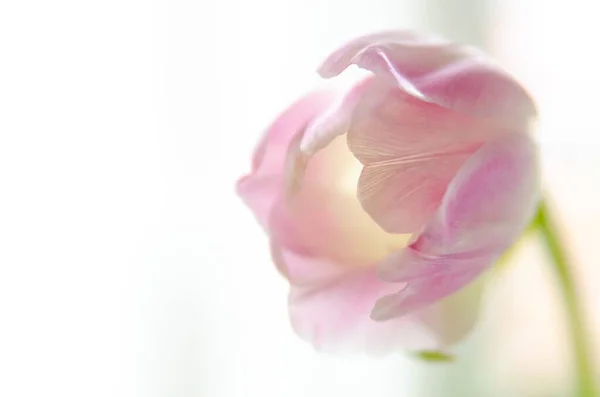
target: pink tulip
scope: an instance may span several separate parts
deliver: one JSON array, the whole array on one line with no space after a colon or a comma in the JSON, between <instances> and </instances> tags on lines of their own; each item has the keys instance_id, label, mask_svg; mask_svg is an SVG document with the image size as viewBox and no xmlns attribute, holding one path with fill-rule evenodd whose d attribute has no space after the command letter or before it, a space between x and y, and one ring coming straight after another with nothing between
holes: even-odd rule
<instances>
[{"instance_id":1,"label":"pink tulip","mask_svg":"<svg viewBox=\"0 0 600 397\"><path fill-rule=\"evenodd\" d=\"M330 55L318 70L322 78L334 78L352 64L373 73L345 91L329 90L314 92L297 101L272 124L255 151L250 174L238 181L237 190L270 237L273 261L291 285L289 305L293 329L320 350L386 352L401 349L445 349L462 338L472 327L477 313L482 275L516 240L531 219L539 197L538 154L529 129L536 116L535 104L523 88L477 50L406 31L371 34L351 41Z\"/></svg>"}]
</instances>

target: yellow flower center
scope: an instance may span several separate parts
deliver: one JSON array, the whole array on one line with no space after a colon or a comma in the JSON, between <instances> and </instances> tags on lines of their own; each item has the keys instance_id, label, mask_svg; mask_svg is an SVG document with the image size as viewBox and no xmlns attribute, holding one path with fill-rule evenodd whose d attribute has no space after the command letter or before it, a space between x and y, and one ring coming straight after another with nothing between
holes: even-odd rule
<instances>
[{"instance_id":1,"label":"yellow flower center","mask_svg":"<svg viewBox=\"0 0 600 397\"><path fill-rule=\"evenodd\" d=\"M407 234L393 234L385 232L363 209L357 197L357 185L363 166L353 155L348 148L344 134L315 155L311 160L314 175L326 186L330 187L331 193L330 202L326 204L336 225L339 229L336 235L336 239L327 250L332 259L339 260L349 264L361 266L372 266L391 253L405 247L411 235Z\"/></svg>"}]
</instances>

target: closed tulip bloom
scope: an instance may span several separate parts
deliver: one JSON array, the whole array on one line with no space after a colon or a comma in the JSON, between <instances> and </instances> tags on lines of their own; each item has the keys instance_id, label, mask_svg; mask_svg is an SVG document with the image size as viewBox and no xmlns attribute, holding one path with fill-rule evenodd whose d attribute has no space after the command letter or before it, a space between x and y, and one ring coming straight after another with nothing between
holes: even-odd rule
<instances>
[{"instance_id":1,"label":"closed tulip bloom","mask_svg":"<svg viewBox=\"0 0 600 397\"><path fill-rule=\"evenodd\" d=\"M254 154L251 172L239 180L236 190L268 234L274 263L290 284L289 309L293 330L320 350L335 351L389 352L401 350L446 349L461 339L474 325L480 300L482 275L519 237L533 215L539 196L538 153L530 131L537 112L533 101L519 83L475 49L407 31L392 31L356 38L331 54L318 69L323 78L333 78L353 64L371 73L344 90L325 89L305 95L279 116L265 133Z\"/></svg>"}]
</instances>

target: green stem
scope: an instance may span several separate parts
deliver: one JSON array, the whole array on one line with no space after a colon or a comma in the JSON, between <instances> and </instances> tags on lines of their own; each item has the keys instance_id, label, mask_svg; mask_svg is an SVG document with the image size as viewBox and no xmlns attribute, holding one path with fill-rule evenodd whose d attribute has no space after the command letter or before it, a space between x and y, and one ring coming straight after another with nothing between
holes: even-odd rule
<instances>
[{"instance_id":1,"label":"green stem","mask_svg":"<svg viewBox=\"0 0 600 397\"><path fill-rule=\"evenodd\" d=\"M559 236L547 203L543 200L540 205L536 216L535 223L543 238L561 289L567 313L576 365L577 397L596 397L600 395L596 387L590 347L585 326L585 318L578 295L572 271L572 267L567 257L566 250Z\"/></svg>"}]
</instances>

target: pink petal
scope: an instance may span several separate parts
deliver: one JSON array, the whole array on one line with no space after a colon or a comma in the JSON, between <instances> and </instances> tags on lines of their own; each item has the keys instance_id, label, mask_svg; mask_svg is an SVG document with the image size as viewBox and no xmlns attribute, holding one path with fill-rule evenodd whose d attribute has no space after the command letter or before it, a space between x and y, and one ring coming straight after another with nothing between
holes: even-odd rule
<instances>
[{"instance_id":1,"label":"pink petal","mask_svg":"<svg viewBox=\"0 0 600 397\"><path fill-rule=\"evenodd\" d=\"M314 183L304 183L301 189L294 196L279 200L273 207L269 225L270 234L279 244L307 255L318 256L332 255L336 252L344 254L338 232L340 228L335 215L331 210L335 205L335 199L331 196L335 193L328 188Z\"/></svg>"},{"instance_id":2,"label":"pink petal","mask_svg":"<svg viewBox=\"0 0 600 397\"><path fill-rule=\"evenodd\" d=\"M371 315L379 320L397 317L421 308L453 293L476 278L494 262L520 235L532 216L538 199L539 187L536 146L526 134L516 134L500 140L487 143L468 160L451 183L436 214L417 239L406 249L387 258L380 266L380 275L383 280L407 283L402 290L379 300Z\"/></svg>"},{"instance_id":3,"label":"pink petal","mask_svg":"<svg viewBox=\"0 0 600 397\"><path fill-rule=\"evenodd\" d=\"M389 163L379 162L366 165L361 174L358 185L358 196L366 212L386 231L392 233L411 233L416 231L428 220L438 207L448 184L469 154L459 152L454 154L424 156L423 158L399 159L397 163Z\"/></svg>"},{"instance_id":4,"label":"pink petal","mask_svg":"<svg viewBox=\"0 0 600 397\"><path fill-rule=\"evenodd\" d=\"M337 98L338 94L330 91L319 91L307 95L292 105L284 112L279 117L267 130L256 149L253 156L252 171L249 175L242 177L237 184L237 192L252 210L261 224L266 227L272 209L275 203L281 196L284 190L285 175L288 151L291 143L304 129L312 119L329 107L332 102Z\"/></svg>"},{"instance_id":5,"label":"pink petal","mask_svg":"<svg viewBox=\"0 0 600 397\"><path fill-rule=\"evenodd\" d=\"M318 258L302 255L293 250L280 245L277 241L271 239L271 251L272 257L278 268L285 276L292 285L313 287L324 284L344 276L348 273L349 269L342 265L324 258Z\"/></svg>"},{"instance_id":6,"label":"pink petal","mask_svg":"<svg viewBox=\"0 0 600 397\"><path fill-rule=\"evenodd\" d=\"M468 58L414 81L414 85L428 98L450 109L495 123L503 127L520 130L527 127L537 116L537 109L532 99L522 86L510 76L493 65L484 63L477 59Z\"/></svg>"},{"instance_id":7,"label":"pink petal","mask_svg":"<svg viewBox=\"0 0 600 397\"><path fill-rule=\"evenodd\" d=\"M411 50L425 52L424 49L432 48L435 49L444 48L451 43L436 37L430 36L425 36L409 30L396 30L394 31L386 31L370 34L356 38L345 44L330 55L327 58L318 69L319 74L325 78L329 78L337 76L352 64L356 64L362 57L364 51L375 46L393 43ZM426 63L422 56L412 62Z\"/></svg>"},{"instance_id":8,"label":"pink petal","mask_svg":"<svg viewBox=\"0 0 600 397\"><path fill-rule=\"evenodd\" d=\"M481 284L475 284L456 295L424 309L403 317L381 322L372 320L369 315L377 299L398 287L393 284L381 282L377 277L375 267L348 271L349 268L327 260L307 257L273 244L273 258L291 283L289 301L292 326L299 336L313 344L318 350L338 353L353 351L381 354L404 350L442 350L461 339L472 327L477 314Z\"/></svg>"},{"instance_id":9,"label":"pink petal","mask_svg":"<svg viewBox=\"0 0 600 397\"><path fill-rule=\"evenodd\" d=\"M241 178L238 182L236 187L237 193L248 207L252 210L256 218L263 228L267 228L269 217L274 206L281 195L282 187L284 181L282 175L250 175Z\"/></svg>"},{"instance_id":10,"label":"pink petal","mask_svg":"<svg viewBox=\"0 0 600 397\"><path fill-rule=\"evenodd\" d=\"M535 104L527 92L511 77L488 60L480 51L441 40L400 31L367 36L351 41L336 51L324 62L319 71L323 77L332 77L340 73L350 65L355 64L360 67L392 80L400 87L410 92L416 90L428 100L464 114L489 119L495 123L521 129L537 114Z\"/></svg>"},{"instance_id":11,"label":"pink petal","mask_svg":"<svg viewBox=\"0 0 600 397\"><path fill-rule=\"evenodd\" d=\"M435 211L439 204L449 183L467 158L487 140L507 133L503 130L489 128L486 124L466 117L432 103L422 101L398 89L377 87L370 91L356 108L352 124L348 133L348 144L354 155L365 165L358 184L358 196L366 212L389 233L411 233L422 227Z\"/></svg>"},{"instance_id":12,"label":"pink petal","mask_svg":"<svg viewBox=\"0 0 600 397\"><path fill-rule=\"evenodd\" d=\"M302 153L309 156L312 155L329 144L337 137L346 133L350 125L354 109L359 102L366 91L371 88L374 79L371 75L351 87L345 94L341 95L338 100L333 103L307 126L304 134L300 143L300 149Z\"/></svg>"},{"instance_id":13,"label":"pink petal","mask_svg":"<svg viewBox=\"0 0 600 397\"><path fill-rule=\"evenodd\" d=\"M534 141L527 134L516 134L500 140L488 143L468 161L450 185L435 219L430 226L429 233L422 234L423 240L416 245L422 251L433 252L432 246L438 248L441 241L446 253L455 254L462 254L466 252L496 250L505 251L520 235L529 222L538 203L539 195L540 176L538 158L538 150Z\"/></svg>"},{"instance_id":14,"label":"pink petal","mask_svg":"<svg viewBox=\"0 0 600 397\"><path fill-rule=\"evenodd\" d=\"M450 257L440 257L433 259L424 256L418 266L423 269L420 277L407 278L405 286L397 292L381 298L374 306L371 316L374 320L381 321L403 316L407 314L424 308L431 304L449 296L475 280L496 258L491 256L455 259Z\"/></svg>"},{"instance_id":15,"label":"pink petal","mask_svg":"<svg viewBox=\"0 0 600 397\"><path fill-rule=\"evenodd\" d=\"M291 287L289 299L289 310L292 327L299 336L308 341L318 350L339 353L354 351L379 354L408 349L434 349L440 347L436 335L425 326L419 318L409 316L383 323L370 320L369 314L373 305L377 299L389 286L378 280L375 268L355 270L350 272L330 261L305 257L288 250L275 248L277 262L282 263L289 276Z\"/></svg>"}]
</instances>

